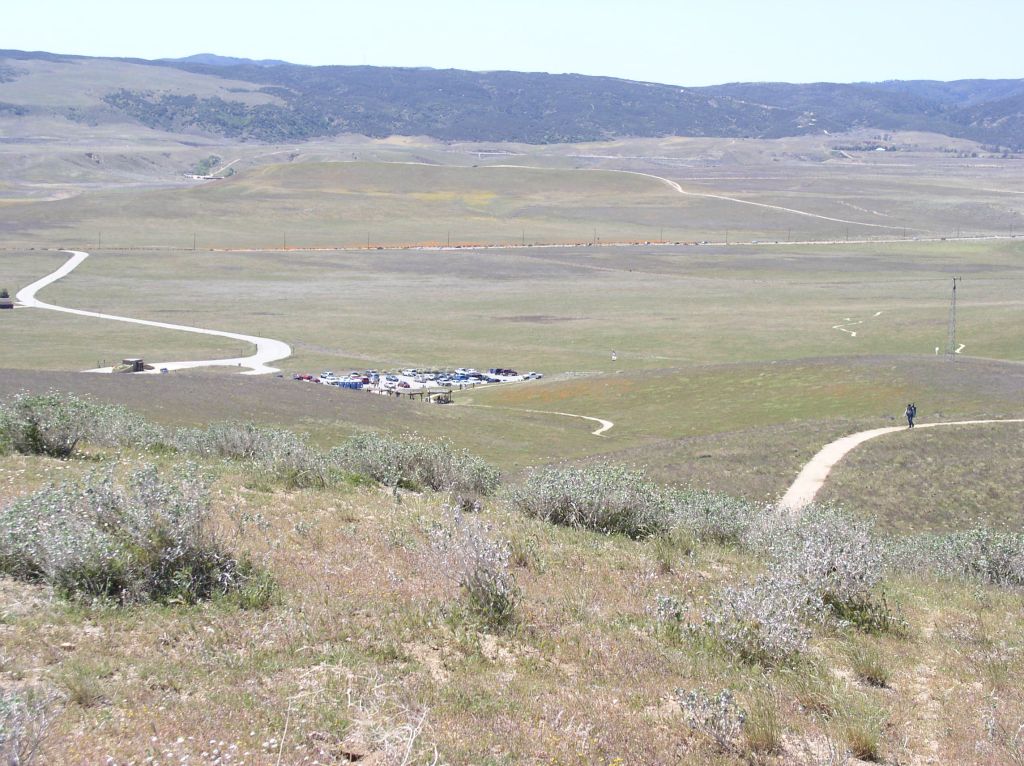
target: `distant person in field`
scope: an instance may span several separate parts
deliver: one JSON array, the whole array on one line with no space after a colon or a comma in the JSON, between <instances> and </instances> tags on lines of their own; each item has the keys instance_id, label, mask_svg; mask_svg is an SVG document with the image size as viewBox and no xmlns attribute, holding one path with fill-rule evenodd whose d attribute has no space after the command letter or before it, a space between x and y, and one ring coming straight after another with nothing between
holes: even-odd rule
<instances>
[{"instance_id":1,"label":"distant person in field","mask_svg":"<svg viewBox=\"0 0 1024 766\"><path fill-rule=\"evenodd\" d=\"M914 419L917 413L916 404L912 403L908 403L905 413L908 423L908 428L914 428Z\"/></svg>"}]
</instances>

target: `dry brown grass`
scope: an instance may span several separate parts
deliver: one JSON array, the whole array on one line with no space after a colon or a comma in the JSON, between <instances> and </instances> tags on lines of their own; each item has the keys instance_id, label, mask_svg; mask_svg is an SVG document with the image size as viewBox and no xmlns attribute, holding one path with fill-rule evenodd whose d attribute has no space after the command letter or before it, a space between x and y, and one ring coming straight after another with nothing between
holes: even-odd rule
<instances>
[{"instance_id":1,"label":"dry brown grass","mask_svg":"<svg viewBox=\"0 0 1024 766\"><path fill-rule=\"evenodd\" d=\"M988 588L898 581L891 588L911 624L910 637L853 636L858 645L883 654L892 678L885 689L858 681L848 634L819 630L810 657L792 669L772 671L736 664L730 657L657 629L652 609L657 593L671 593L689 602L757 570L756 562L734 551L701 544L664 567L664 545L553 527L492 506L481 514L496 536L512 541L523 600L513 627L490 633L470 616L430 548L430 531L450 517L443 496L403 494L400 502L376 487L287 492L246 488L244 474L227 472L216 484L217 520L223 538L267 566L281 587L282 601L260 612L216 602L197 607L86 608L55 601L42 588L3 581L0 591L0 686L42 684L62 689L68 700L46 743L46 764L143 763L148 756L210 764L213 750L242 754L247 764L345 763L342 752L379 752L386 763L432 763L455 764L599 764L738 763L687 732L673 697L676 688L734 689L753 719L742 757L762 763L800 763L827 750L827 742L877 746L880 755L906 762L972 762L967 750L981 747L990 763L1010 762L1012 726L1024 713L1024 700L1013 682L1022 669L1020 594ZM54 461L11 457L0 459L0 483L56 474Z\"/></svg>"}]
</instances>

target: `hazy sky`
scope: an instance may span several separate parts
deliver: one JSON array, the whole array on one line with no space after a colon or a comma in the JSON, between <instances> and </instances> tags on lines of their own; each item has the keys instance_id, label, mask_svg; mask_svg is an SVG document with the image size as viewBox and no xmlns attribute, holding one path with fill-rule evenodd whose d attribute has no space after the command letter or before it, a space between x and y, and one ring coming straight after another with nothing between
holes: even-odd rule
<instances>
[{"instance_id":1,"label":"hazy sky","mask_svg":"<svg viewBox=\"0 0 1024 766\"><path fill-rule=\"evenodd\" d=\"M701 85L737 81L841 82L897 79L1024 78L1024 2L1020 0L862 0L840 3L833 0L460 0L94 0L10 0L0 17L0 48L143 58L177 57L202 52L253 58L275 58L305 64L453 67L478 70L505 69L592 74L683 85Z\"/></svg>"}]
</instances>

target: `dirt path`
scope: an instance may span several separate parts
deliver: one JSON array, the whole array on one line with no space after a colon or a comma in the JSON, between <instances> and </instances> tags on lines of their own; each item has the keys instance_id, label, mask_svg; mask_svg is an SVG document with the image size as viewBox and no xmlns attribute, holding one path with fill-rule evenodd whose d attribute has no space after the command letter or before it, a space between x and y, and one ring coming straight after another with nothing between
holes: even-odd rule
<instances>
[{"instance_id":1,"label":"dirt path","mask_svg":"<svg viewBox=\"0 0 1024 766\"><path fill-rule=\"evenodd\" d=\"M666 184L682 195L714 199L763 208L829 221L867 227L894 230L919 231L909 227L885 225L832 217L814 213L807 211L732 197L718 194L687 191L678 183L669 179L652 174L635 171L616 170L611 172L617 172L643 176L656 179Z\"/></svg>"},{"instance_id":2,"label":"dirt path","mask_svg":"<svg viewBox=\"0 0 1024 766\"><path fill-rule=\"evenodd\" d=\"M576 414L552 411L541 411L530 409L524 409L512 407L502 407L490 405L470 404L460 404L459 406L499 409L536 414L549 414L586 420L600 424L598 428L590 433L596 436L601 436L614 427L614 422L595 417Z\"/></svg>"},{"instance_id":3,"label":"dirt path","mask_svg":"<svg viewBox=\"0 0 1024 766\"><path fill-rule=\"evenodd\" d=\"M253 375L275 373L278 369L267 365L271 362L283 359L291 355L291 347L282 341L254 336L126 317L58 306L40 301L35 296L38 291L68 275L90 256L88 252L63 250L72 256L63 266L19 291L15 299L24 307L37 308L90 317L199 334L223 337L255 345L257 351L250 356L224 359L165 362L152 362L153 373L159 373L162 369L173 370L213 366L244 367L249 369L242 374ZM101 368L92 372L111 372L113 368Z\"/></svg>"},{"instance_id":4,"label":"dirt path","mask_svg":"<svg viewBox=\"0 0 1024 766\"><path fill-rule=\"evenodd\" d=\"M823 447L804 467L779 502L779 507L794 511L798 511L812 502L826 480L832 468L849 452L862 443L886 434L907 430L906 426L896 426L868 430L843 437ZM1024 423L1024 419L1005 419L1003 420L978 420L917 424L914 428L930 428L934 427L1010 423Z\"/></svg>"}]
</instances>

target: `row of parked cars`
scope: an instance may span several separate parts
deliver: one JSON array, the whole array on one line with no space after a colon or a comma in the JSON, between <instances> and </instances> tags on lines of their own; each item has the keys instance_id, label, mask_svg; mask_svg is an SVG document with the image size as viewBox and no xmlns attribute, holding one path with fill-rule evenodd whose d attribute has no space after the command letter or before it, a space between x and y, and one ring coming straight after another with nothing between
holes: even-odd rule
<instances>
[{"instance_id":1,"label":"row of parked cars","mask_svg":"<svg viewBox=\"0 0 1024 766\"><path fill-rule=\"evenodd\" d=\"M473 368L460 368L450 371L404 369L398 372L381 372L374 370L354 371L346 375L340 376L331 371L325 371L318 376L302 374L292 376L296 380L347 388L416 389L423 388L454 387L482 383L498 383L540 379L544 374L537 372L529 372L522 374L511 368L491 368L486 372L481 372Z\"/></svg>"}]
</instances>

